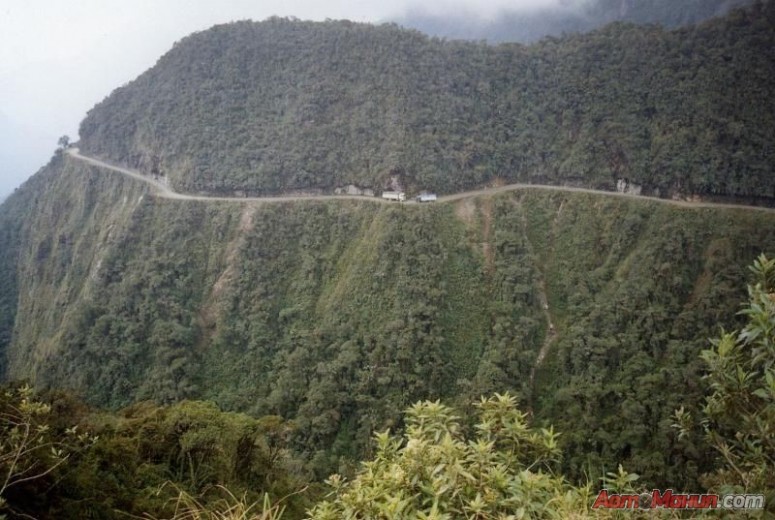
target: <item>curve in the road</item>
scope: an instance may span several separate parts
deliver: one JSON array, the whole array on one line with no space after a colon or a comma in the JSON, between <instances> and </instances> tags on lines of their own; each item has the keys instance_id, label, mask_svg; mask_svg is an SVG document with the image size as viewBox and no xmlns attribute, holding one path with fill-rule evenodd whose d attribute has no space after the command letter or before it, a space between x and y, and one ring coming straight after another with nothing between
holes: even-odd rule
<instances>
[{"instance_id":1,"label":"curve in the road","mask_svg":"<svg viewBox=\"0 0 775 520\"><path fill-rule=\"evenodd\" d=\"M155 190L155 195L160 197L174 200L197 201L215 201L239 203L254 202L286 202L302 200L326 200L337 199L348 200L359 199L383 203L389 203L390 201L375 197L344 195L275 196L269 197L233 197L187 194L176 192L167 185L137 171L118 166L89 156L82 155L76 147L67 150L68 156L94 166L114 171L125 175L148 184Z\"/></svg>"},{"instance_id":2,"label":"curve in the road","mask_svg":"<svg viewBox=\"0 0 775 520\"><path fill-rule=\"evenodd\" d=\"M350 195L297 195L261 197L232 197L185 194L174 191L165 184L136 171L81 154L77 148L69 148L66 153L71 157L97 167L114 171L146 183L151 186L159 197L175 200L200 201L215 201L239 203L254 202L286 202L304 200L365 200L373 202L389 204L393 202L377 197ZM708 202L697 202L683 201L615 192L573 187L516 183L498 187L467 191L439 197L437 202L451 202L466 198L499 193L524 189L532 189L592 194L642 200L646 200L689 208L740 209L775 213L775 208ZM417 204L410 200L404 204Z\"/></svg>"}]
</instances>

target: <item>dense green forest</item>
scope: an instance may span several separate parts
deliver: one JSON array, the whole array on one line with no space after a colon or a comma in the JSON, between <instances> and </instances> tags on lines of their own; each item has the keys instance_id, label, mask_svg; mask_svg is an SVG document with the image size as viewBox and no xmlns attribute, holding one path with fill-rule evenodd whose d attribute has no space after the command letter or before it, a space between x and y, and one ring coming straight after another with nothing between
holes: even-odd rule
<instances>
[{"instance_id":1,"label":"dense green forest","mask_svg":"<svg viewBox=\"0 0 775 520\"><path fill-rule=\"evenodd\" d=\"M475 518L481 520L520 518L621 518L621 511L600 508L594 480L573 485L558 467L564 455L559 432L551 426L538 429L509 393L483 397L473 404L474 412L461 417L452 408L437 401L417 402L406 410L401 435L389 430L374 433L372 454L351 476L335 473L317 484L288 448L297 424L273 415L255 419L243 414L225 413L212 403L186 401L166 407L141 402L113 414L91 409L62 391L37 394L27 385L9 385L0 391L0 516L18 518L134 518L182 520L277 520L284 519L339 520L343 518L396 519ZM716 450L714 469L702 474L703 491L724 496L730 493L755 493L763 500L750 511L735 511L735 518L762 518L775 512L772 423L775 418L775 327L775 261L761 255L753 262L742 330L723 334L699 355L709 384L696 415L682 406L674 411L672 426L680 443L701 437ZM652 488L621 465L600 478L601 494L631 493L640 497L623 512L630 518L684 518L680 510L655 511L657 497L641 502ZM692 517L717 518L712 511L692 511Z\"/></svg>"},{"instance_id":2,"label":"dense green forest","mask_svg":"<svg viewBox=\"0 0 775 520\"><path fill-rule=\"evenodd\" d=\"M696 360L708 337L735 325L735 312L744 297L745 266L760 252L775 250L775 216L765 211L693 209L657 202L529 189L432 206L379 205L364 201L300 202L276 204L191 203L154 198L141 183L59 156L1 207L2 228L10 229L3 266L15 320L5 320L1 337L12 338L3 351L5 378L29 378L38 388L70 388L92 404L118 408L146 398L165 404L191 398L212 400L224 409L294 420L293 451L317 479L346 468L368 453L373 430L401 426L402 410L417 400L438 397L465 409L477 396L510 390L539 422L553 423L564 432L564 471L573 479L601 476L621 462L654 485L692 483L709 464L702 442L679 445L669 428L672 411L683 405L691 412L704 390Z\"/></svg>"},{"instance_id":3,"label":"dense green forest","mask_svg":"<svg viewBox=\"0 0 775 520\"><path fill-rule=\"evenodd\" d=\"M772 169L775 103L775 3L766 1L701 25L673 30L617 23L588 34L546 39L534 45L477 43L439 40L392 25L375 26L345 22L316 23L282 19L221 25L181 40L146 73L117 90L91 110L80 127L82 150L166 176L181 191L270 193L307 188L330 190L350 183L379 190L397 177L407 189L451 192L500 180L580 185L613 190L619 178L641 186L646 192L666 196L737 196L768 199L775 197Z\"/></svg>"},{"instance_id":4,"label":"dense green forest","mask_svg":"<svg viewBox=\"0 0 775 520\"><path fill-rule=\"evenodd\" d=\"M140 402L114 413L91 408L65 392L55 391L36 395L26 386L11 385L0 388L0 476L0 517L58 519L173 518L181 494L197 497L203 508L216 508L231 493L251 501L260 500L265 492L275 502L282 500L288 517L299 518L320 492L320 486L310 486L302 465L287 451L287 444L294 425L277 417L253 418L242 414L222 412L212 403L188 401L169 406L158 406L148 402Z\"/></svg>"}]
</instances>

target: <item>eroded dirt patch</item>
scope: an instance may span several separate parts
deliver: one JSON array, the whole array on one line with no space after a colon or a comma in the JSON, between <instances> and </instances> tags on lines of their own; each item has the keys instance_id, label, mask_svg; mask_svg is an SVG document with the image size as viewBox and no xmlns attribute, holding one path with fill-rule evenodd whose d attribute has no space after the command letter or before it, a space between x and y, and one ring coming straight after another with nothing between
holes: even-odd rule
<instances>
[{"instance_id":1,"label":"eroded dirt patch","mask_svg":"<svg viewBox=\"0 0 775 520\"><path fill-rule=\"evenodd\" d=\"M237 269L237 259L238 253L245 241L245 237L254 228L254 222L253 218L256 211L256 205L248 205L243 208L238 227L238 231L226 248L226 253L225 268L213 286L212 295L213 300L217 299L224 289L235 276Z\"/></svg>"}]
</instances>

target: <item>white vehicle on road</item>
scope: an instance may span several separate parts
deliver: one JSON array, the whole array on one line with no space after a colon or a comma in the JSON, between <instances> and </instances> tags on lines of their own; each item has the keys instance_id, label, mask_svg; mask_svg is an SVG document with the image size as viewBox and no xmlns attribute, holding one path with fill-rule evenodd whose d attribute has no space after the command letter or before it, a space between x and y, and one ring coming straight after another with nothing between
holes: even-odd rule
<instances>
[{"instance_id":1,"label":"white vehicle on road","mask_svg":"<svg viewBox=\"0 0 775 520\"><path fill-rule=\"evenodd\" d=\"M404 192L386 191L382 193L382 198L388 200L395 201L404 202L406 197Z\"/></svg>"}]
</instances>

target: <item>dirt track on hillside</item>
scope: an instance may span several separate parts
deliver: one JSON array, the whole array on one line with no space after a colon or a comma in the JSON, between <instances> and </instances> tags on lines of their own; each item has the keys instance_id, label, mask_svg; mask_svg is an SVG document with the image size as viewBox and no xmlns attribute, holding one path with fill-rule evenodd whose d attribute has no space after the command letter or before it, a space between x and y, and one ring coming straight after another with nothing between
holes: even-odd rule
<instances>
[{"instance_id":1,"label":"dirt track on hillside","mask_svg":"<svg viewBox=\"0 0 775 520\"><path fill-rule=\"evenodd\" d=\"M361 200L384 204L395 204L395 202L376 197L348 195L298 195L255 197L233 197L187 194L176 192L165 184L137 171L109 163L102 160L82 155L77 148L67 149L67 154L71 157L91 165L120 173L148 184L154 189L156 196L168 199L186 201L213 201L239 203L259 202L268 203L315 200ZM675 200L574 187L528 184L517 184L474 190L439 197L437 203L451 202L463 199L525 189L583 193L640 200L646 200L688 208L740 209L775 213L775 208L707 202L695 202ZM415 201L409 200L403 204L419 204Z\"/></svg>"}]
</instances>

